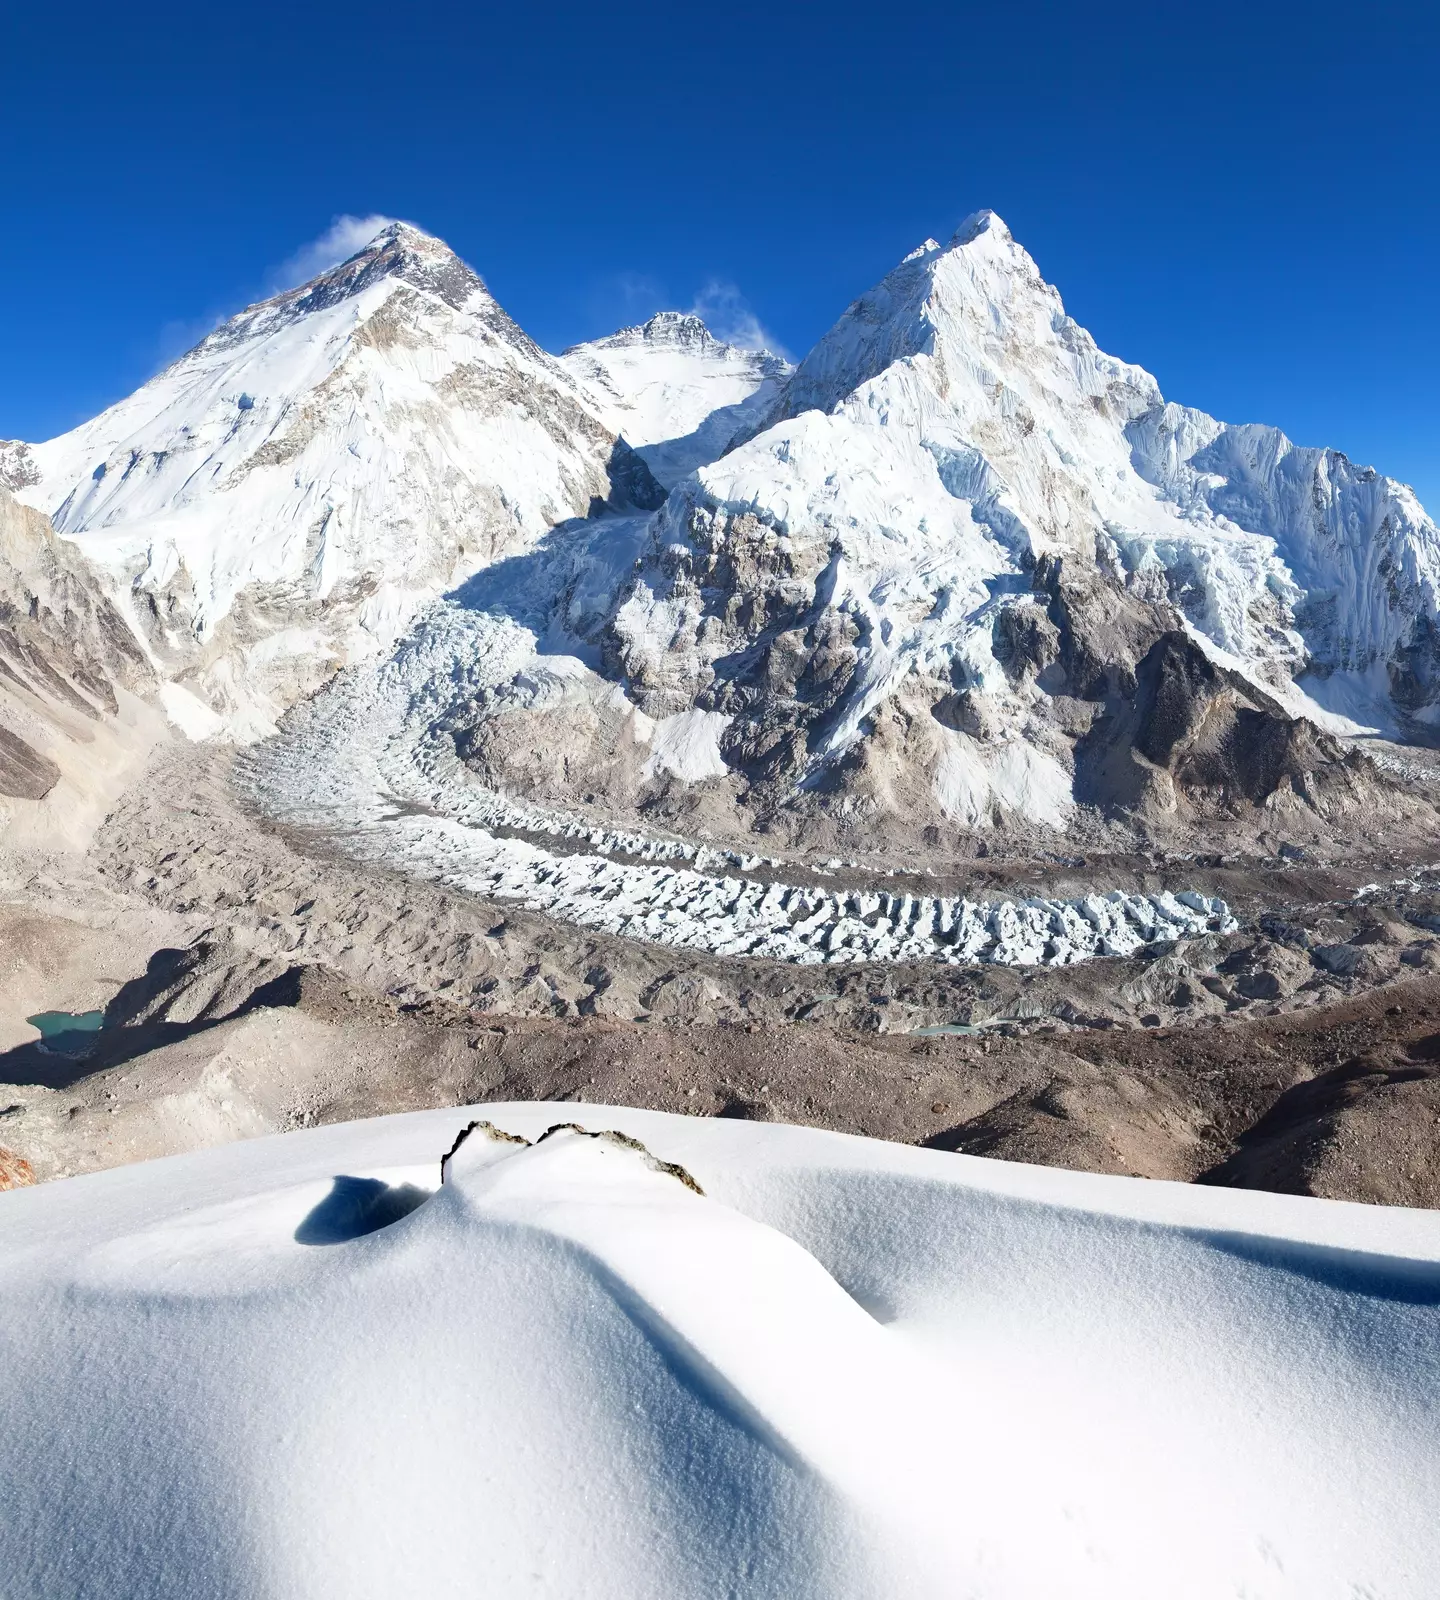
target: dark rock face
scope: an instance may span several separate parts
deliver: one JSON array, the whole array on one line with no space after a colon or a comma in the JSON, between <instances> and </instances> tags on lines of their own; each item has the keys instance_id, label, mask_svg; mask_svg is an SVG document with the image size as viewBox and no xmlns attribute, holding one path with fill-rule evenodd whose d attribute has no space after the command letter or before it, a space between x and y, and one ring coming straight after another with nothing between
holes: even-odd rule
<instances>
[{"instance_id":1,"label":"dark rock face","mask_svg":"<svg viewBox=\"0 0 1440 1600\"><path fill-rule=\"evenodd\" d=\"M608 474L611 487L611 502L617 509L632 508L651 511L657 510L665 502L666 492L653 476L643 458L635 452L625 440L617 439L612 449L608 466Z\"/></svg>"},{"instance_id":2,"label":"dark rock face","mask_svg":"<svg viewBox=\"0 0 1440 1600\"><path fill-rule=\"evenodd\" d=\"M1431 704L1440 696L1440 630L1429 617L1417 617L1409 642L1393 658L1388 668L1391 693L1397 705L1406 711L1418 711Z\"/></svg>"},{"instance_id":3,"label":"dark rock face","mask_svg":"<svg viewBox=\"0 0 1440 1600\"><path fill-rule=\"evenodd\" d=\"M0 794L28 800L41 800L52 789L61 776L59 767L10 730L0 724Z\"/></svg>"},{"instance_id":4,"label":"dark rock face","mask_svg":"<svg viewBox=\"0 0 1440 1600\"><path fill-rule=\"evenodd\" d=\"M1378 797L1391 786L1362 754L1345 748L1306 720L1291 717L1261 690L1214 663L1186 634L1169 630L1156 640L1139 664L1131 693L1112 697L1105 714L1076 749L1076 798L1106 809L1122 811L1161 807L1195 816L1236 817L1285 795L1322 814L1334 803L1359 803L1367 793Z\"/></svg>"},{"instance_id":5,"label":"dark rock face","mask_svg":"<svg viewBox=\"0 0 1440 1600\"><path fill-rule=\"evenodd\" d=\"M1192 740L1204 721L1212 702L1221 694L1225 685L1214 665L1182 634L1166 633L1143 660L1137 691L1142 718L1135 740L1135 749L1158 766L1170 767L1176 759L1177 748Z\"/></svg>"}]
</instances>

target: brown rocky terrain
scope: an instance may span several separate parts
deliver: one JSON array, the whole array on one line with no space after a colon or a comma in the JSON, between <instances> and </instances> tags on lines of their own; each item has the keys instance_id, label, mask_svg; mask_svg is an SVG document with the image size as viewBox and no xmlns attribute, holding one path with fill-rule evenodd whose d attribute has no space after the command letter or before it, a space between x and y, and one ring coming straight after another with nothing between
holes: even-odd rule
<instances>
[{"instance_id":1,"label":"brown rocky terrain","mask_svg":"<svg viewBox=\"0 0 1440 1600\"><path fill-rule=\"evenodd\" d=\"M283 830L238 805L228 777L232 756L176 743L156 751L147 776L115 805L86 854L11 855L0 932L6 1050L0 1061L0 1141L42 1179L301 1125L435 1105L524 1098L639 1104L700 1114L795 1121L1003 1159L1411 1205L1439 1205L1440 882L1396 856L1353 863L1296 850L1200 868L1241 914L1240 928L1135 958L1061 968L809 967L708 957L611 937L345 861L319 836ZM104 1010L104 1026L81 1059L39 1047L23 1018L41 1010ZM1063 883L1084 867L998 853L971 864L994 890ZM1198 866L1157 857L1104 863L1144 883ZM1390 881L1366 889L1377 867Z\"/></svg>"}]
</instances>

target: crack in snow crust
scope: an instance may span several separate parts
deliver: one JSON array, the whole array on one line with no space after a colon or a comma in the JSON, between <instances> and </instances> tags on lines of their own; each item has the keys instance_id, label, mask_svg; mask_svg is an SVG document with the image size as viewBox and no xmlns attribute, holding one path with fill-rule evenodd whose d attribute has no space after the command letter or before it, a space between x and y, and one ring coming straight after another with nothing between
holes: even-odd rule
<instances>
[{"instance_id":1,"label":"crack in snow crust","mask_svg":"<svg viewBox=\"0 0 1440 1600\"><path fill-rule=\"evenodd\" d=\"M750 876L757 867L782 868L784 863L672 838L604 827L566 812L520 803L479 785L458 758L443 724L451 710L536 662L536 635L513 621L443 602L432 609L387 663L353 669L291 716L281 737L251 752L240 771L250 797L278 820L319 831L357 858L612 934L722 956L743 956L798 963L924 962L1060 966L1099 956L1127 956L1147 947L1236 927L1224 901L1191 891L1142 894L1113 890L1076 898L987 901L788 884Z\"/></svg>"}]
</instances>

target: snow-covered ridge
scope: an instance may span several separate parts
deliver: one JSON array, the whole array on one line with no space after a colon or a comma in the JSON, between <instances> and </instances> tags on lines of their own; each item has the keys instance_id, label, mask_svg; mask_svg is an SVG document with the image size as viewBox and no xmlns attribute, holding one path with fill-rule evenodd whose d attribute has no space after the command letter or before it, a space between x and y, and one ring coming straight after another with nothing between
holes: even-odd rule
<instances>
[{"instance_id":1,"label":"snow-covered ridge","mask_svg":"<svg viewBox=\"0 0 1440 1600\"><path fill-rule=\"evenodd\" d=\"M8 1600L74 1595L584 1595L589 1600L1076 1596L1077 1600L1426 1598L1440 1590L1433 1376L1439 1353L1440 1219L1429 1213L1026 1167L797 1128L567 1103L429 1111L267 1138L0 1195L0 1554Z\"/></svg>"},{"instance_id":2,"label":"snow-covered ridge","mask_svg":"<svg viewBox=\"0 0 1440 1600\"><path fill-rule=\"evenodd\" d=\"M1177 625L1292 711L1344 731L1440 716L1440 534L1408 489L1331 451L1297 449L1275 428L1228 426L1166 403L1148 372L1102 353L998 217L977 213L944 249L929 240L851 307L797 367L749 439L677 487L654 523L650 550L613 614L612 649L645 709L673 713L691 704L732 716L727 753L741 762L769 748L789 718L808 754L795 783L867 739L878 709L902 695L930 703L960 693L972 744L935 757L935 803L974 823L1021 752L1046 770L1027 786L1039 799L1034 818L1063 826L1076 734L1057 695L1088 696L1054 655L1080 629L1051 615L1065 585L1098 584L1122 593L1149 639ZM1124 637L1103 633L1080 639L1088 658L1129 670ZM791 679L818 677L835 688L785 704ZM956 760L977 776L968 787L940 776ZM748 683L724 663L747 663ZM1038 574L1061 575L1042 593Z\"/></svg>"},{"instance_id":3,"label":"snow-covered ridge","mask_svg":"<svg viewBox=\"0 0 1440 1600\"><path fill-rule=\"evenodd\" d=\"M549 358L513 324L474 273L437 240L401 224L316 281L243 312L121 405L58 441L0 448L0 471L102 567L162 676L175 718L195 733L260 734L340 667L389 651L428 601L479 572L511 591L497 612L605 677L657 726L646 775L743 786L771 803L814 792L876 751L857 803L971 829L1018 821L1063 832L1075 813L1078 749L1160 636L1178 629L1284 711L1342 733L1375 726L1400 734L1440 715L1440 534L1407 489L1330 451L1298 449L1274 429L1229 426L1166 402L1148 372L1101 352L998 217L972 217L945 247L929 239L848 309L798 366L716 340L697 317L673 312ZM654 512L639 540L616 541L622 519L596 507ZM528 559L560 537L566 562Z\"/></svg>"},{"instance_id":4,"label":"snow-covered ridge","mask_svg":"<svg viewBox=\"0 0 1440 1600\"><path fill-rule=\"evenodd\" d=\"M744 350L715 338L698 315L663 311L642 324L567 349L560 359L565 368L606 402L609 424L638 450L660 482L668 486L722 454L736 436L749 430L771 405L791 369L789 363L767 351Z\"/></svg>"}]
</instances>

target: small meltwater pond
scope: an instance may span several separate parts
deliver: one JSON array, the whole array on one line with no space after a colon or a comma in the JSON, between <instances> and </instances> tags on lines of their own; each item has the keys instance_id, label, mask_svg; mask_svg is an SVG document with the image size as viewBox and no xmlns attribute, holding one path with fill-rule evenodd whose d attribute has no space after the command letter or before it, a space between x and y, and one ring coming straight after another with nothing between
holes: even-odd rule
<instances>
[{"instance_id":1,"label":"small meltwater pond","mask_svg":"<svg viewBox=\"0 0 1440 1600\"><path fill-rule=\"evenodd\" d=\"M52 1011L43 1012L27 1017L26 1021L40 1032L40 1045L54 1053L74 1057L81 1057L89 1054L103 1025L104 1013L102 1009L79 1013Z\"/></svg>"}]
</instances>

